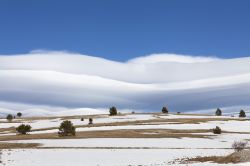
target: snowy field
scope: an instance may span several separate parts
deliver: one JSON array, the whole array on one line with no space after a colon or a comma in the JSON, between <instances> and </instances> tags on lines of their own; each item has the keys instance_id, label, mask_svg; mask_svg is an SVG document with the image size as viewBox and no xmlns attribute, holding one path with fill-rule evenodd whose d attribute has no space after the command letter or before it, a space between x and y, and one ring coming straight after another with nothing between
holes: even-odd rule
<instances>
[{"instance_id":1,"label":"snowy field","mask_svg":"<svg viewBox=\"0 0 250 166\"><path fill-rule=\"evenodd\" d=\"M3 148L1 159L3 165L12 166L34 166L38 165L55 166L64 166L69 165L80 166L84 165L91 166L141 166L188 165L204 166L211 165L250 165L250 163L224 164L217 164L212 162L180 164L177 159L189 158L200 156L225 156L231 154L234 150L230 148L234 141L246 141L250 140L250 119L226 116L193 115L155 114L126 114L117 116L97 115L91 116L94 119L94 125L88 125L88 119L90 116L82 116L62 117L25 118L15 119L10 123L4 119L0 119L0 145L17 144L13 147ZM63 120L70 120L76 127L76 136L63 138L57 136L58 127ZM25 136L17 135L14 128L23 123L31 125L34 131ZM211 129L217 126L222 129L222 134L217 135L212 133ZM19 147L19 144L30 144L32 143L38 143L37 147ZM84 117L84 121L79 120Z\"/></svg>"},{"instance_id":2,"label":"snowy field","mask_svg":"<svg viewBox=\"0 0 250 166\"><path fill-rule=\"evenodd\" d=\"M155 166L170 165L169 161L172 161L176 158L180 158L184 156L210 155L222 155L229 152L228 150L205 150L207 151L201 150L190 151L189 149L181 149L183 150L175 149L118 149L80 149L43 149L21 150L17 149L19 150L5 151L3 157L6 162L8 166L27 166L31 165L34 166L38 165L49 166L66 166L70 165L79 166L115 166L141 166L139 165ZM203 165L213 166L215 163L207 163ZM199 163L195 164L191 164L197 166L202 165ZM173 165L180 165L178 164L170 164ZM238 165L243 165L241 164L235 164Z\"/></svg>"}]
</instances>

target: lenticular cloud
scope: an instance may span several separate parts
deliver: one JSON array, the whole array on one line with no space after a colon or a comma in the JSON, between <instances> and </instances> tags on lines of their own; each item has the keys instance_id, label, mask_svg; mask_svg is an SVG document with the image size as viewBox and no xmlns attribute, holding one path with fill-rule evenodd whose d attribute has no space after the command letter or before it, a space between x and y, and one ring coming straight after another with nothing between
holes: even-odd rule
<instances>
[{"instance_id":1,"label":"lenticular cloud","mask_svg":"<svg viewBox=\"0 0 250 166\"><path fill-rule=\"evenodd\" d=\"M118 109L148 111L159 111L163 105L167 105L172 111L196 111L213 109L217 107L234 108L235 110L239 108L250 108L250 58L225 59L221 59L213 57L196 57L183 55L167 54L155 54L143 57L139 57L125 62L117 62L95 57L65 52L54 52L36 51L24 55L0 56L0 113L21 111L31 115L66 113L99 113L109 107L115 105Z\"/></svg>"}]
</instances>

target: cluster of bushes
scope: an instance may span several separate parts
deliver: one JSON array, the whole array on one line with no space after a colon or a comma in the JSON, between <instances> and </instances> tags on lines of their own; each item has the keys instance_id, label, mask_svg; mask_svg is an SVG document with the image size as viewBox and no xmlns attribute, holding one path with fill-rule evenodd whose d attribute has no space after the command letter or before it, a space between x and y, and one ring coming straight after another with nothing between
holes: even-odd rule
<instances>
[{"instance_id":1,"label":"cluster of bushes","mask_svg":"<svg viewBox=\"0 0 250 166\"><path fill-rule=\"evenodd\" d=\"M75 136L76 134L76 129L72 122L68 120L64 120L66 121L63 121L60 125L58 129L59 129L58 134L60 137L65 136ZM92 125L93 123L93 118L89 118L89 123L87 124ZM81 121L84 121L84 118L81 118Z\"/></svg>"},{"instance_id":2,"label":"cluster of bushes","mask_svg":"<svg viewBox=\"0 0 250 166\"><path fill-rule=\"evenodd\" d=\"M22 115L22 114L23 113L19 112L15 115L17 116L10 114L9 113L6 117L6 118L10 123L14 118L15 120L16 116L20 118Z\"/></svg>"},{"instance_id":3,"label":"cluster of bushes","mask_svg":"<svg viewBox=\"0 0 250 166\"><path fill-rule=\"evenodd\" d=\"M16 131L20 134L26 134L31 131L31 126L29 125L22 124L20 125L16 128ZM14 115L10 114L9 113L6 117L6 119L10 122L17 117L14 116ZM16 115L16 116L20 118L22 115L21 111L20 113L19 111Z\"/></svg>"},{"instance_id":4,"label":"cluster of bushes","mask_svg":"<svg viewBox=\"0 0 250 166\"><path fill-rule=\"evenodd\" d=\"M59 127L58 135L61 136L75 136L76 133L75 128L72 122L68 120L66 120L62 122ZM29 125L22 124L20 125L16 128L16 130L19 134L23 134L24 135L30 132L31 132L31 126ZM93 119L91 118L89 118L89 124L93 124Z\"/></svg>"}]
</instances>

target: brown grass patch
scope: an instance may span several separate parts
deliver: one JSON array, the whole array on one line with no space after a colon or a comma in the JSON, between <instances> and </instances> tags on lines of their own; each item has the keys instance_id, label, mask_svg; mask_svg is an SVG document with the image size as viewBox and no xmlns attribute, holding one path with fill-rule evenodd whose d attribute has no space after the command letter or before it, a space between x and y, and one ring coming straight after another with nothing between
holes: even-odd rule
<instances>
[{"instance_id":1,"label":"brown grass patch","mask_svg":"<svg viewBox=\"0 0 250 166\"><path fill-rule=\"evenodd\" d=\"M138 125L159 125L159 123L166 123L185 124L195 124L204 123L210 121L225 121L234 120L236 119L227 118L223 118L217 119L219 118L190 118L172 119L168 119L160 118L158 119L141 120L129 121L121 122L103 123L95 123L95 118L94 120L94 124L92 125L75 125L76 128L93 127L112 126L119 126ZM48 127L50 128L44 128L32 130L33 131L42 131L56 129L59 127ZM238 119L241 121L248 120L246 119ZM69 119L71 118L66 118ZM59 126L59 124L57 125ZM79 119L80 121L80 118Z\"/></svg>"},{"instance_id":2,"label":"brown grass patch","mask_svg":"<svg viewBox=\"0 0 250 166\"><path fill-rule=\"evenodd\" d=\"M15 127L10 127L8 128L0 128L0 132L15 132Z\"/></svg>"},{"instance_id":3,"label":"brown grass patch","mask_svg":"<svg viewBox=\"0 0 250 166\"><path fill-rule=\"evenodd\" d=\"M31 148L35 148L41 145L42 144L34 143L7 143L1 142L0 145L0 149L16 149L21 148L19 149Z\"/></svg>"},{"instance_id":4,"label":"brown grass patch","mask_svg":"<svg viewBox=\"0 0 250 166\"><path fill-rule=\"evenodd\" d=\"M188 159L188 162L212 162L222 164L234 163L238 163L240 162L240 158L236 156L232 156L231 155L227 156L217 156L203 157L199 157Z\"/></svg>"},{"instance_id":5,"label":"brown grass patch","mask_svg":"<svg viewBox=\"0 0 250 166\"><path fill-rule=\"evenodd\" d=\"M198 157L190 158L181 159L180 163L187 164L191 162L212 162L222 164L234 163L245 162L249 162L250 160L249 154L250 154L249 150L242 150L244 151L236 152L232 153L226 156L207 156L203 157L199 156Z\"/></svg>"},{"instance_id":6,"label":"brown grass patch","mask_svg":"<svg viewBox=\"0 0 250 166\"><path fill-rule=\"evenodd\" d=\"M209 138L213 137L210 135L198 134L199 133L203 133L210 132L210 130L181 130L161 129L141 129L131 130L127 129L125 130L114 130L90 131L86 131L78 132L77 131L76 136L64 137L59 137L57 133L32 134L22 135L16 135L8 136L10 135L2 136L0 137L0 141L17 140L22 140L41 139L64 139L71 138L69 139L90 138L181 138L185 137L194 138ZM195 134L192 133L197 133Z\"/></svg>"}]
</instances>

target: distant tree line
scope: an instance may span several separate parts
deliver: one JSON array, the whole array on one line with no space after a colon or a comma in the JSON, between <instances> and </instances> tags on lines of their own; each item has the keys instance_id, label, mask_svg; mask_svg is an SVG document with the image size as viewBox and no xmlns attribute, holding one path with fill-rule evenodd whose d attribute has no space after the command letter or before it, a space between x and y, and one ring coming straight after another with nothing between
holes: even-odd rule
<instances>
[{"instance_id":1,"label":"distant tree line","mask_svg":"<svg viewBox=\"0 0 250 166\"><path fill-rule=\"evenodd\" d=\"M221 116L222 114L222 110L219 108L217 108L215 112L216 117L217 116ZM244 110L240 110L239 115L239 117L243 118L246 117L246 114Z\"/></svg>"}]
</instances>

